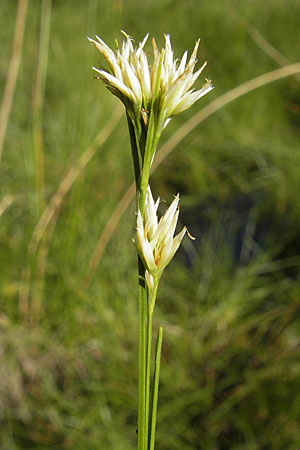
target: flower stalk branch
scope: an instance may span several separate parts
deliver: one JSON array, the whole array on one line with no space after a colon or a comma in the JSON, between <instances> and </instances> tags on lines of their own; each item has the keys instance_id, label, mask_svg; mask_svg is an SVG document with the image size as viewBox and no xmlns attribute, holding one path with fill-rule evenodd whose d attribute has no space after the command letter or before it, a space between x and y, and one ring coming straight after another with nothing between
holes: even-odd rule
<instances>
[{"instance_id":1,"label":"flower stalk branch","mask_svg":"<svg viewBox=\"0 0 300 450\"><path fill-rule=\"evenodd\" d=\"M155 278L153 285L153 289L148 289L147 327L147 349L146 372L146 404L145 415L146 419L145 430L145 448L148 449L150 444L148 442L150 438L149 429L151 426L150 407L151 409L150 400L150 388L151 366L151 359L152 351L151 353L152 343L152 327L153 315L156 298L159 280Z\"/></svg>"}]
</instances>

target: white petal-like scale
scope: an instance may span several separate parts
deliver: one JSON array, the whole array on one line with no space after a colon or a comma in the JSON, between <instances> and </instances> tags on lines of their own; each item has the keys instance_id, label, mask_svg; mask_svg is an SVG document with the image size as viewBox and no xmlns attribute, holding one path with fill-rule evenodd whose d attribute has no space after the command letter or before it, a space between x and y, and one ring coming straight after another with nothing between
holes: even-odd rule
<instances>
[{"instance_id":1,"label":"white petal-like scale","mask_svg":"<svg viewBox=\"0 0 300 450\"><path fill-rule=\"evenodd\" d=\"M137 48L136 54L137 58L139 58L142 52L147 40L149 36L149 33L147 33L143 40L139 45L138 50Z\"/></svg>"},{"instance_id":2,"label":"white petal-like scale","mask_svg":"<svg viewBox=\"0 0 300 450\"><path fill-rule=\"evenodd\" d=\"M138 211L137 218L137 223L136 232L137 242L138 246L142 247L142 243L145 238L144 234L144 230L143 221L140 211Z\"/></svg>"},{"instance_id":3,"label":"white petal-like scale","mask_svg":"<svg viewBox=\"0 0 300 450\"><path fill-rule=\"evenodd\" d=\"M198 78L201 73L206 65L207 65L206 61L199 70L190 76L186 84L186 91L190 89Z\"/></svg>"},{"instance_id":4,"label":"white petal-like scale","mask_svg":"<svg viewBox=\"0 0 300 450\"><path fill-rule=\"evenodd\" d=\"M179 212L179 210L178 207L171 221L168 222L168 230L167 232L168 234L173 236L174 235L178 220Z\"/></svg>"},{"instance_id":5,"label":"white petal-like scale","mask_svg":"<svg viewBox=\"0 0 300 450\"><path fill-rule=\"evenodd\" d=\"M187 231L187 229L185 226L181 231L173 240L172 244L172 248L169 255L170 259L171 260L178 249L181 242L183 238Z\"/></svg>"},{"instance_id":6,"label":"white petal-like scale","mask_svg":"<svg viewBox=\"0 0 300 450\"><path fill-rule=\"evenodd\" d=\"M125 58L123 61L123 68L124 66L123 72L126 83L130 86L131 89L134 93L137 102L138 104L141 100L141 86L138 79L133 70L131 66Z\"/></svg>"},{"instance_id":7,"label":"white petal-like scale","mask_svg":"<svg viewBox=\"0 0 300 450\"><path fill-rule=\"evenodd\" d=\"M182 58L177 70L175 74L175 76L176 78L181 75L184 71L187 59L187 55L188 53L189 52L185 51Z\"/></svg>"},{"instance_id":8,"label":"white petal-like scale","mask_svg":"<svg viewBox=\"0 0 300 450\"><path fill-rule=\"evenodd\" d=\"M197 91L193 92L187 92L183 97L181 101L178 105L173 112L173 114L178 114L182 112L190 107L198 100L214 88L211 84L206 84L203 88Z\"/></svg>"},{"instance_id":9,"label":"white petal-like scale","mask_svg":"<svg viewBox=\"0 0 300 450\"><path fill-rule=\"evenodd\" d=\"M156 269L156 267L154 257L151 245L148 240L145 231L143 223L143 220L140 211L138 211L137 219L136 238L136 243L140 254L144 262L151 272L152 271Z\"/></svg>"},{"instance_id":10,"label":"white petal-like scale","mask_svg":"<svg viewBox=\"0 0 300 450\"><path fill-rule=\"evenodd\" d=\"M179 201L179 194L177 194L174 198L174 199L171 204L168 208L161 220L166 221L170 220L175 213L177 209Z\"/></svg>"},{"instance_id":11,"label":"white petal-like scale","mask_svg":"<svg viewBox=\"0 0 300 450\"><path fill-rule=\"evenodd\" d=\"M146 101L151 98L151 84L149 68L147 59L146 55L143 51L140 57L140 64L139 79L141 83L144 97L145 97Z\"/></svg>"},{"instance_id":12,"label":"white petal-like scale","mask_svg":"<svg viewBox=\"0 0 300 450\"><path fill-rule=\"evenodd\" d=\"M166 219L164 215L160 220L157 232L154 236L153 240L157 240L156 241L159 246L162 242L164 242L166 236L170 236L171 235L173 237L177 223L179 212L178 208L174 213L175 214Z\"/></svg>"},{"instance_id":13,"label":"white petal-like scale","mask_svg":"<svg viewBox=\"0 0 300 450\"><path fill-rule=\"evenodd\" d=\"M145 277L147 285L150 291L152 291L154 288L154 278L148 271L147 269L145 272Z\"/></svg>"},{"instance_id":14,"label":"white petal-like scale","mask_svg":"<svg viewBox=\"0 0 300 450\"><path fill-rule=\"evenodd\" d=\"M198 39L195 44L195 46L193 50L192 54L189 61L187 65L187 68L192 71L196 63L197 59L196 60L198 48L200 43L200 39Z\"/></svg>"},{"instance_id":15,"label":"white petal-like scale","mask_svg":"<svg viewBox=\"0 0 300 450\"><path fill-rule=\"evenodd\" d=\"M141 253L144 260L150 272L155 271L157 267L156 266L156 265L153 253L150 243L146 240L145 239L142 243Z\"/></svg>"},{"instance_id":16,"label":"white petal-like scale","mask_svg":"<svg viewBox=\"0 0 300 450\"><path fill-rule=\"evenodd\" d=\"M164 242L164 244L161 251L160 260L160 264L162 269L164 269L170 261L172 259L171 252L173 239L173 235L169 236L167 236Z\"/></svg>"},{"instance_id":17,"label":"white petal-like scale","mask_svg":"<svg viewBox=\"0 0 300 450\"><path fill-rule=\"evenodd\" d=\"M129 88L122 82L115 77L108 73L102 70L96 69L98 68L93 67L93 71L94 70L98 73L99 73L100 77L107 85L112 86L115 88L125 96L132 100L134 97L134 95L131 89Z\"/></svg>"},{"instance_id":18,"label":"white petal-like scale","mask_svg":"<svg viewBox=\"0 0 300 450\"><path fill-rule=\"evenodd\" d=\"M148 224L148 235L151 240L153 236L156 231L158 224L157 213L156 215L157 208L156 204L154 202L150 188L150 186L148 186L148 192L146 200L147 202L145 208L145 223Z\"/></svg>"}]
</instances>

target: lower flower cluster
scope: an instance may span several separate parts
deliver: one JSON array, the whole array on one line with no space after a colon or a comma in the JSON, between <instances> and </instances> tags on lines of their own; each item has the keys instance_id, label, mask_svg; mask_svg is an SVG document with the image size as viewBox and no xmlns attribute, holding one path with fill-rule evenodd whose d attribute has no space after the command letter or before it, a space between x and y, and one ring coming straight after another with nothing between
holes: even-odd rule
<instances>
[{"instance_id":1,"label":"lower flower cluster","mask_svg":"<svg viewBox=\"0 0 300 450\"><path fill-rule=\"evenodd\" d=\"M146 272L145 276L148 287L151 289L155 280L158 280L161 276L163 271L175 254L187 230L185 226L180 233L174 236L179 214L179 194L176 195L173 201L163 216L159 220L157 214L160 198L154 202L150 187L148 184L145 205L144 218L139 209L137 215L136 240L136 245L140 256L144 264Z\"/></svg>"}]
</instances>

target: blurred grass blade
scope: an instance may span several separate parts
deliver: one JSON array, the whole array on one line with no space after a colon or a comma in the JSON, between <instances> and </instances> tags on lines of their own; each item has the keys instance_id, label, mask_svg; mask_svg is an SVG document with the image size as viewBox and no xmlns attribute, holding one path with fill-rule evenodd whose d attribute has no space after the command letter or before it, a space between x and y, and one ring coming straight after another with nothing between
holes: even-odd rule
<instances>
[{"instance_id":1,"label":"blurred grass blade","mask_svg":"<svg viewBox=\"0 0 300 450\"><path fill-rule=\"evenodd\" d=\"M95 248L89 261L88 265L88 269L86 274L81 284L81 288L86 289L89 285L93 277L104 252L107 245L110 239L117 227L121 217L125 212L129 206L135 195L136 190L133 182L129 187L119 202L111 215L108 220L98 240Z\"/></svg>"},{"instance_id":2,"label":"blurred grass blade","mask_svg":"<svg viewBox=\"0 0 300 450\"><path fill-rule=\"evenodd\" d=\"M6 195L1 199L0 204L0 217L9 207L12 204L14 199L13 196L9 195Z\"/></svg>"},{"instance_id":3,"label":"blurred grass blade","mask_svg":"<svg viewBox=\"0 0 300 450\"><path fill-rule=\"evenodd\" d=\"M19 70L24 34L26 18L28 6L28 0L19 0L16 18L12 51L3 95L0 113L0 164L1 162L4 142L12 104L17 79Z\"/></svg>"},{"instance_id":4,"label":"blurred grass blade","mask_svg":"<svg viewBox=\"0 0 300 450\"><path fill-rule=\"evenodd\" d=\"M231 15L239 25L246 29L249 34L253 40L263 51L267 55L280 66L284 66L292 63L274 47L247 19L241 15L235 10L231 10Z\"/></svg>"},{"instance_id":5,"label":"blurred grass blade","mask_svg":"<svg viewBox=\"0 0 300 450\"><path fill-rule=\"evenodd\" d=\"M45 206L45 179L44 156L43 131L43 113L45 90L48 65L49 41L50 36L51 10L52 0L43 0L41 10L41 19L39 45L38 59L33 92L33 141L34 163L36 200L37 202L37 213L39 217ZM32 296L29 314L31 323L36 323L39 319L41 308L41 295L43 287L43 273L45 272L46 260L44 256L41 261L39 258L36 268L36 274L35 281L33 288ZM42 242L42 254L47 256L48 252L46 242Z\"/></svg>"},{"instance_id":6,"label":"blurred grass blade","mask_svg":"<svg viewBox=\"0 0 300 450\"><path fill-rule=\"evenodd\" d=\"M35 88L33 92L33 140L35 169L35 187L38 198L37 204L38 215L40 215L44 208L45 204L44 194L45 188L45 179L43 137L42 127L43 117L43 111L44 97L46 81L48 61L51 15L51 0L43 0L42 2L40 35L38 60L35 85Z\"/></svg>"}]
</instances>

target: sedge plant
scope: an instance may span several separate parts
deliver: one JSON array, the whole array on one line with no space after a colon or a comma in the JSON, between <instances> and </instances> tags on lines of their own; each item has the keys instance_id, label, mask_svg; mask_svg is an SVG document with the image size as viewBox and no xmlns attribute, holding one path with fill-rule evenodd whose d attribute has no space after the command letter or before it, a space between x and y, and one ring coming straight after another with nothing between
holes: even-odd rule
<instances>
[{"instance_id":1,"label":"sedge plant","mask_svg":"<svg viewBox=\"0 0 300 450\"><path fill-rule=\"evenodd\" d=\"M130 138L136 186L136 236L135 240L138 256L138 307L139 311L138 332L139 355L138 394L138 450L154 450L161 352L163 335L162 326L158 331L156 346L153 376L151 381L152 341L152 323L158 287L163 271L173 257L187 231L185 226L174 238L179 212L179 193L174 199L163 216L159 219L157 214L160 198L154 201L149 183L150 171L160 137L164 129L172 118L190 107L213 88L208 78L199 90L194 90L193 86L206 64L205 62L195 73L194 69L197 62L198 40L189 59L187 50L180 60L174 58L170 36L165 34L165 46L160 51L152 38L152 58L150 62L144 49L148 38L148 33L138 46L134 47L132 38L122 31L125 38L121 46L116 42L115 52L99 37L88 40L101 52L108 67L100 69L93 67L97 74L97 78L103 81L108 89L121 100L125 107Z\"/></svg>"}]
</instances>

